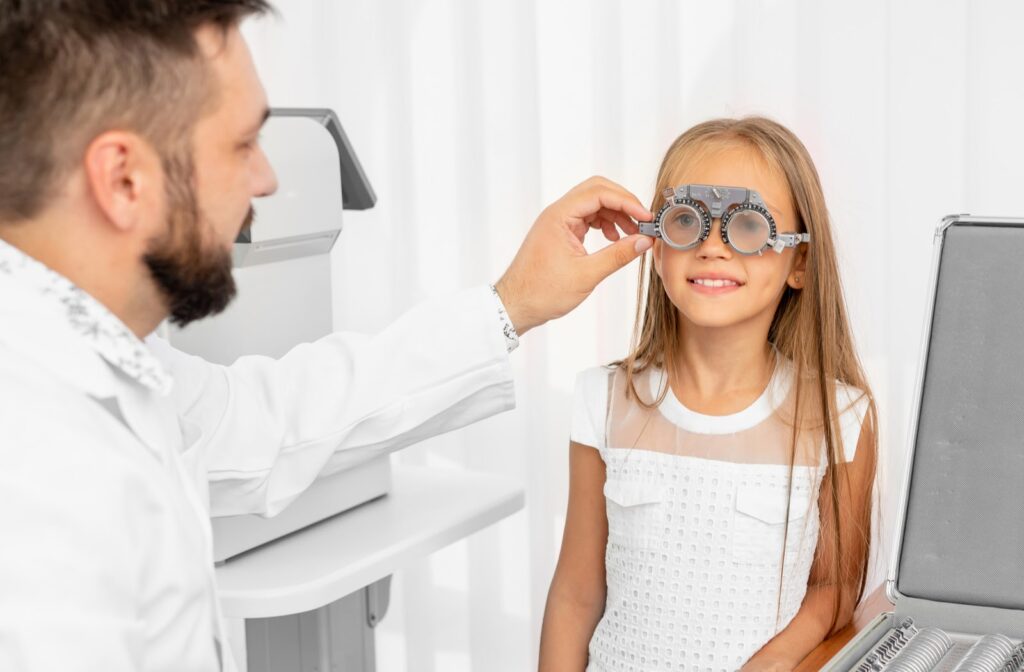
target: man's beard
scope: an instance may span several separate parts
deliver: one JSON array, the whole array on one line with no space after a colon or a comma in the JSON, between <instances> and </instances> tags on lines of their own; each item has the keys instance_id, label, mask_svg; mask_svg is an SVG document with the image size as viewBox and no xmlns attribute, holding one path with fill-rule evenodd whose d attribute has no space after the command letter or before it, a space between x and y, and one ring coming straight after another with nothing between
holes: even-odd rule
<instances>
[{"instance_id":1,"label":"man's beard","mask_svg":"<svg viewBox=\"0 0 1024 672\"><path fill-rule=\"evenodd\" d=\"M232 258L230 252L211 244L209 248L204 247L201 216L192 184L192 167L190 159L180 160L165 158L163 162L167 181L168 226L166 234L152 240L143 259L167 304L171 322L183 327L191 322L223 311L234 297L237 290L232 273ZM251 225L254 214L251 206L241 229L246 231Z\"/></svg>"}]
</instances>

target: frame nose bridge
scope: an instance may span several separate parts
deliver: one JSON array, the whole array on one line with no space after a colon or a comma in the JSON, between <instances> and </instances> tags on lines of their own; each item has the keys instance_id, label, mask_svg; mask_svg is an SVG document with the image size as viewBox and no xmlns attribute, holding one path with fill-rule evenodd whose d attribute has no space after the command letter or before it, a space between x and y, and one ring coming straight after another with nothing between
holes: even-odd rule
<instances>
[{"instance_id":1,"label":"frame nose bridge","mask_svg":"<svg viewBox=\"0 0 1024 672\"><path fill-rule=\"evenodd\" d=\"M708 234L698 245L698 249L705 249L709 248L713 249L716 245L727 249L727 238L724 232L722 220L721 216L712 216L710 222Z\"/></svg>"},{"instance_id":2,"label":"frame nose bridge","mask_svg":"<svg viewBox=\"0 0 1024 672\"><path fill-rule=\"evenodd\" d=\"M686 188L686 193L691 197L700 202L712 218L721 218L729 209L738 204L748 202L751 197L750 189L743 187L734 187L710 185L692 185Z\"/></svg>"}]
</instances>

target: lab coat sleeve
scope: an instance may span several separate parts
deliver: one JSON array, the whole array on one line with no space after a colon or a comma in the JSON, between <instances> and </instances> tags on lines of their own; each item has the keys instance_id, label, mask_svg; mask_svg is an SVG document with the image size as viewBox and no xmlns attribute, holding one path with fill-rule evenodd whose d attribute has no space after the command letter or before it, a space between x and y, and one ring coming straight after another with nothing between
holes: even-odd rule
<instances>
[{"instance_id":1,"label":"lab coat sleeve","mask_svg":"<svg viewBox=\"0 0 1024 672\"><path fill-rule=\"evenodd\" d=\"M199 429L188 450L201 450L208 474L212 515L248 513L276 514L308 487L321 472L336 470L399 449L514 407L514 386L494 296L487 286L418 305L376 336L340 332L294 348L279 360L246 355L227 368L176 351L161 340L150 337L150 345L175 377L174 400L184 423Z\"/></svg>"}]
</instances>

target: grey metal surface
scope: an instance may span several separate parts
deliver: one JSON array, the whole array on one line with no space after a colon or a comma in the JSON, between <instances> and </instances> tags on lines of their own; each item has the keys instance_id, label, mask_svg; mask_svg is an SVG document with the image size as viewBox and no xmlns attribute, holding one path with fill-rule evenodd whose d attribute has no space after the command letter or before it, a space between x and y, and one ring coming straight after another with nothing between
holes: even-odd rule
<instances>
[{"instance_id":1,"label":"grey metal surface","mask_svg":"<svg viewBox=\"0 0 1024 672\"><path fill-rule=\"evenodd\" d=\"M247 672L373 672L376 668L376 653L373 627L368 624L369 606L372 600L381 615L387 608L386 588L379 589L374 584L319 609L298 614L271 618L246 620ZM367 594L372 590L377 590L374 599L370 600ZM389 576L383 582L391 582Z\"/></svg>"},{"instance_id":2,"label":"grey metal surface","mask_svg":"<svg viewBox=\"0 0 1024 672\"><path fill-rule=\"evenodd\" d=\"M343 207L347 210L365 210L373 207L376 202L376 195L348 137L334 111L328 108L273 108L271 112L272 116L281 117L303 116L315 119L327 129L337 145L341 172Z\"/></svg>"},{"instance_id":3,"label":"grey metal surface","mask_svg":"<svg viewBox=\"0 0 1024 672\"><path fill-rule=\"evenodd\" d=\"M366 589L366 594L367 626L374 629L383 619L386 615L390 604L391 582L391 576L388 576L370 585Z\"/></svg>"},{"instance_id":4,"label":"grey metal surface","mask_svg":"<svg viewBox=\"0 0 1024 672\"><path fill-rule=\"evenodd\" d=\"M946 226L941 253L916 436L896 578L898 594L925 600L1024 610L1024 428L1024 223L1007 220L989 223L973 218Z\"/></svg>"}]
</instances>

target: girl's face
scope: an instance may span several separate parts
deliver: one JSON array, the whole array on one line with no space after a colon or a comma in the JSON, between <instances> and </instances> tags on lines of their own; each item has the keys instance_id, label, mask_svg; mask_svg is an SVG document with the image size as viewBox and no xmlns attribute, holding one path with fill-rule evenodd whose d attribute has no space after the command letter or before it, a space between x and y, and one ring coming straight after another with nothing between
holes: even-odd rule
<instances>
[{"instance_id":1,"label":"girl's face","mask_svg":"<svg viewBox=\"0 0 1024 672\"><path fill-rule=\"evenodd\" d=\"M746 256L738 253L721 239L720 220L715 218L708 238L693 249L677 250L656 239L653 250L654 264L669 297L686 324L702 327L729 327L744 324L768 327L787 284L796 289L802 288L806 245L784 249L780 255L770 248L759 255ZM745 187L758 191L776 222L777 233L798 232L796 215L788 185L783 174L770 168L757 150L741 144L728 144L701 153L699 159L684 166L670 186L698 184Z\"/></svg>"}]
</instances>

